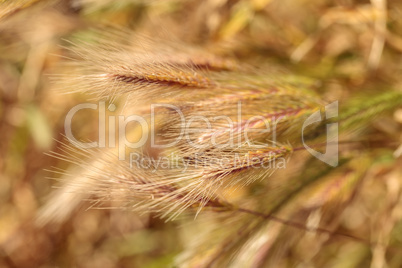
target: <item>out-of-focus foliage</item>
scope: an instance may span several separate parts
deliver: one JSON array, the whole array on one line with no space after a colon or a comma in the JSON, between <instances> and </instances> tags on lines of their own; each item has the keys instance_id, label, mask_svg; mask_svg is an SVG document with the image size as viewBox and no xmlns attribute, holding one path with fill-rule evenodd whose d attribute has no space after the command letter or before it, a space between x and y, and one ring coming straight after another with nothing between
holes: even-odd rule
<instances>
[{"instance_id":1,"label":"out-of-focus foliage","mask_svg":"<svg viewBox=\"0 0 402 268\"><path fill-rule=\"evenodd\" d=\"M402 67L402 3L398 1L263 0L237 1L220 0L192 1L179 0L153 1L128 0L14 1L0 1L0 267L17 267L226 267L402 267L402 234L402 187ZM76 197L63 199L62 191L52 188L61 184L46 178L56 176L47 170L55 167L62 175L84 181L100 173L95 167L95 175L47 154L51 150L54 156L66 154L58 142L63 140L65 115L74 105L89 101L85 91L100 99L112 96L117 99L131 90L129 86L119 95L105 82L99 83L99 76L84 79L79 75L100 74L109 69L116 79L127 80L124 64L133 60L142 69L135 73L137 81L151 83L137 89L140 94L128 97L128 105L141 98L147 104L150 100L163 102L183 95L181 100L198 102L189 113L220 113L231 107L222 96L235 86L248 96L247 112L250 117L254 108L272 113L262 100L266 84L278 86L280 97L270 99L272 106L299 109L292 101L306 105L302 113L290 114L288 122L300 124L299 118L313 113L319 104L339 100L340 164L333 168L315 159L302 149L293 152L285 169L276 172L268 178L257 180L242 173L248 184L243 187L232 185L223 189L221 195L225 202L206 203L194 221L194 214L185 214L170 222L159 219L160 211L144 206L142 215L127 209L85 209L94 204L83 201L91 193L103 193L110 185L107 180L125 168L110 160L107 153L90 152L82 162L104 170L104 188L95 187ZM75 136L93 140L98 138L98 116L95 112L75 119ZM127 29L119 38L100 38L101 42L122 44L116 51L98 45L93 36L115 26ZM210 92L194 95L183 93L187 86L215 88ZM174 118L168 116L157 122L163 130L174 132ZM317 126L308 136L311 141L320 142L326 126ZM200 73L188 73L179 65L190 61ZM159 65L156 73L148 74L165 58L175 62L175 66ZM42 207L49 207L49 200L54 201L42 216L47 219L38 224L37 216ZM152 81L168 83L168 92L161 91ZM104 198L107 206L123 206L112 198ZM66 57L80 58L71 66L63 64ZM60 74L72 72L75 76L49 81ZM136 37L145 35L153 38L138 45ZM250 97L249 84L263 90ZM73 94L63 94L57 89L61 85ZM145 54L158 55L151 63ZM121 57L114 67L112 56ZM283 140L284 152L288 152L287 141ZM216 178L220 173L216 170L209 178ZM250 73L249 66L258 67ZM230 180L244 177L232 176Z\"/></svg>"}]
</instances>

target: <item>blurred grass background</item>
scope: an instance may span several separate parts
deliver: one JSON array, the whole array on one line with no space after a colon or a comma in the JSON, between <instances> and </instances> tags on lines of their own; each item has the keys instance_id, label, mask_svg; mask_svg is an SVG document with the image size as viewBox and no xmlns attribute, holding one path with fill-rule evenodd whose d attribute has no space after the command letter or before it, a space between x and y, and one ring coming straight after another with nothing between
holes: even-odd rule
<instances>
[{"instance_id":1,"label":"blurred grass background","mask_svg":"<svg viewBox=\"0 0 402 268\"><path fill-rule=\"evenodd\" d=\"M171 34L185 42L259 66L275 65L286 68L295 74L308 76L321 81L320 89L326 100L346 99L353 94L363 94L367 91L392 88L402 90L402 1L368 0L336 0L222 0L188 1L181 0L149 1L122 0L8 1L2 0L0 6L0 267L169 267L176 255L183 250L187 237L177 222L165 223L148 215L140 216L133 213L115 210L79 210L65 223L37 229L33 222L38 209L45 201L55 182L46 178L50 174L44 169L66 165L44 153L59 150L54 140L60 140L63 132L64 116L71 107L83 100L81 95L61 95L53 90L49 75L53 73L63 54L62 42L77 31L105 24L119 25L145 34L164 33ZM365 237L371 228L374 236L394 241L394 253L386 254L383 249L370 250L366 247L347 244L344 260L330 265L331 249L320 254L326 267L384 267L387 259L389 267L402 267L402 238L400 188L402 177L401 146L398 150L386 148L372 155L369 147L360 154L369 155L370 161L354 163L364 171L366 184L360 199L347 211L353 219L349 223L355 234ZM371 136L402 142L402 107L393 113L372 123L373 128ZM79 134L90 138L97 138L97 129L84 118ZM290 262L274 267L314 267L294 265L300 256L289 256ZM364 218L373 220L373 226L362 228ZM192 229L197 230L197 222Z\"/></svg>"}]
</instances>

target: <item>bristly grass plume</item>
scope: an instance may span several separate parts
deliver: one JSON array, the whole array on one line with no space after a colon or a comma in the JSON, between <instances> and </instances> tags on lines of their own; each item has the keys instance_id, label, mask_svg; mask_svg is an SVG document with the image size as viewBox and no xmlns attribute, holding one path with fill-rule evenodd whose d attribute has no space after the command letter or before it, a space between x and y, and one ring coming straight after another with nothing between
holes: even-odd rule
<instances>
[{"instance_id":1,"label":"bristly grass plume","mask_svg":"<svg viewBox=\"0 0 402 268\"><path fill-rule=\"evenodd\" d=\"M72 163L76 168L63 172L65 181L43 209L39 217L41 224L51 221L63 221L83 199L90 199L93 207L111 207L155 215L170 221L182 215L202 215L204 211L210 211L232 226L225 232L220 232L212 248L199 245L191 245L182 258L185 267L207 267L232 263L259 263L258 254L269 254L260 248L248 248L247 244L273 247L275 238L280 237L283 225L317 234L327 235L341 235L367 244L367 240L329 231L335 220L328 218L321 208L332 207L342 211L357 188L364 172L358 169L350 171L341 164L352 160L343 155L338 168L314 172L317 162L311 163L305 154L302 140L318 148L325 137L328 123L339 123L341 134L353 139L353 129L369 127L368 119L401 105L402 92L395 90L383 93L373 93L367 100L357 97L347 104L341 106L338 117L322 121L304 129L305 121L316 113L325 114L324 108L329 102L317 93L316 83L281 71L266 71L177 42L141 36L122 30L96 30L73 39L66 44L68 54L63 68L69 72L60 74L55 82L66 92L80 92L88 95L91 100L110 102L126 109L119 110L119 116L140 115L153 125L151 129L133 128L124 134L136 138L142 130L148 136L154 130L157 144L174 146L153 148L149 141L140 148L128 149L125 160L119 159L121 147L88 149L76 148L77 144L64 145L64 154L54 152L54 156ZM276 169L289 169L288 164L305 165L305 173L296 176L280 171L274 180L269 177ZM147 107L151 104L159 104L156 117ZM194 255L197 249L211 252L202 257ZM244 192L240 198L232 197L235 191ZM160 159L168 159L165 167L161 166ZM292 154L297 158L296 163L288 160ZM328 229L320 227L326 220ZM308 210L311 217L303 217ZM274 186L278 179L281 187ZM209 124L203 119L212 119ZM148 161L148 166L139 165ZM299 219L292 222L289 218Z\"/></svg>"}]
</instances>

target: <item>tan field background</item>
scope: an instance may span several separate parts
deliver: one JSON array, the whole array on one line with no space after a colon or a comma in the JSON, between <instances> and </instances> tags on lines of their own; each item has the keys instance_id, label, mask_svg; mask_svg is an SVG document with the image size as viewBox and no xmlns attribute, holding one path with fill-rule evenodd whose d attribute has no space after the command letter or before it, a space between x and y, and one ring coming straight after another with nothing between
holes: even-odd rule
<instances>
[{"instance_id":1,"label":"tan field background","mask_svg":"<svg viewBox=\"0 0 402 268\"><path fill-rule=\"evenodd\" d=\"M194 215L167 222L151 213L140 213L119 209L88 209L91 203L84 201L76 208L67 201L56 213L65 213L65 218L38 225L36 218L59 182L49 178L60 177L47 170L57 167L76 177L74 167L46 153L63 153L57 141L63 140L65 115L74 105L87 101L88 97L80 93L60 94L51 75L64 72L59 66L67 54L65 47L74 34L91 29L113 26L126 28L135 33L170 38L215 54L264 69L283 69L295 75L308 77L317 82L317 92L325 101L339 100L341 104L356 96L370 96L390 91L400 92L402 87L402 2L395 0L210 0L200 1L70 0L62 1L32 0L8 1L0 0L0 267L275 267L402 267L402 103L380 115L363 109L361 121L366 131L356 136L348 133L339 139L361 140L356 144L340 146L341 165L316 185L300 184L307 189L285 207L276 210L279 215L306 223L322 218L322 228L351 236L311 232L266 219L255 220L258 216L220 215L219 211L206 212L194 220ZM258 210L276 196L285 196L292 181L288 178L306 178L322 167L304 152L295 152L289 162L290 170L277 172L270 179L270 183L258 182L246 188L229 189L226 198L240 205L247 200L247 205ZM87 139L97 139L97 113L75 119L77 135ZM242 221L257 226L247 237L241 239L241 229L228 233ZM227 247L233 241L238 247Z\"/></svg>"}]
</instances>

